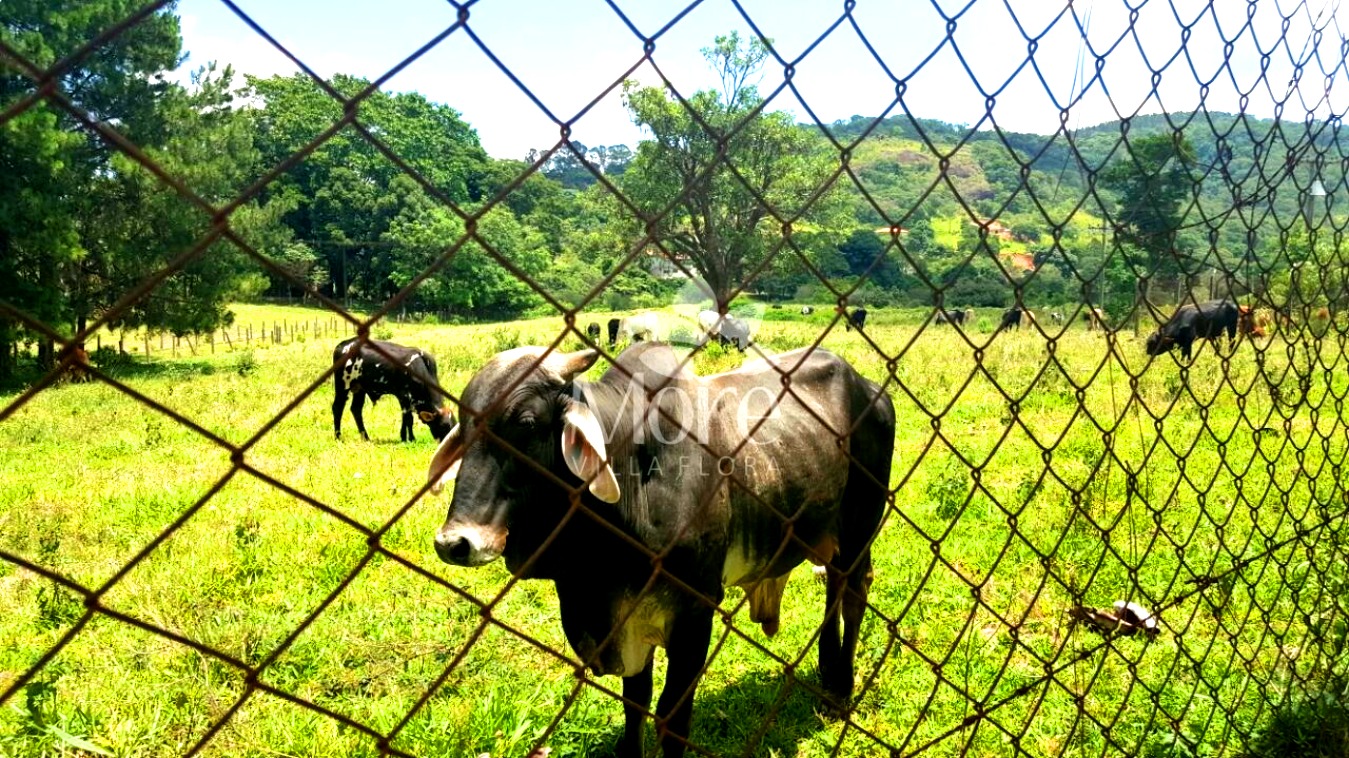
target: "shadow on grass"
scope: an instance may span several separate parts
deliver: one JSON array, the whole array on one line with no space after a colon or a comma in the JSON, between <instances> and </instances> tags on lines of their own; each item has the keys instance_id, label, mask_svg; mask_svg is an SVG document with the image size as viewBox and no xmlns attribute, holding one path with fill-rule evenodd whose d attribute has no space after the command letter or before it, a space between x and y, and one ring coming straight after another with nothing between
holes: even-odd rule
<instances>
[{"instance_id":1,"label":"shadow on grass","mask_svg":"<svg viewBox=\"0 0 1349 758\"><path fill-rule=\"evenodd\" d=\"M167 360L147 360L120 356L112 360L100 360L96 356L92 362L98 371L113 379L123 382L132 382L143 379L189 380L193 378L232 371L234 366L216 359L195 358ZM34 362L23 362L11 376L0 380L0 395L21 393L42 379L47 372L38 368ZM62 378L53 387L81 386ZM100 381L92 378L89 383L96 384Z\"/></svg>"},{"instance_id":2,"label":"shadow on grass","mask_svg":"<svg viewBox=\"0 0 1349 758\"><path fill-rule=\"evenodd\" d=\"M775 675L766 675L761 672L748 672L733 684L699 698L695 707L692 741L716 754L739 755L798 755L798 745L816 733L828 729L836 723L827 717L829 706L798 681L793 681L780 672Z\"/></svg>"}]
</instances>

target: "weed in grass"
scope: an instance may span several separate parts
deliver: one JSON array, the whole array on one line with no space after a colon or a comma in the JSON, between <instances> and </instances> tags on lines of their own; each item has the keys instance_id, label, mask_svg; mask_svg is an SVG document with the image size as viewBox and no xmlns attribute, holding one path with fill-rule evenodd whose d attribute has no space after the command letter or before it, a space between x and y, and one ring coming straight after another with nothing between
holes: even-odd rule
<instances>
[{"instance_id":1,"label":"weed in grass","mask_svg":"<svg viewBox=\"0 0 1349 758\"><path fill-rule=\"evenodd\" d=\"M497 353L516 348L522 345L520 332L518 330L505 328L498 328L493 330L490 334L495 352Z\"/></svg>"},{"instance_id":2,"label":"weed in grass","mask_svg":"<svg viewBox=\"0 0 1349 758\"><path fill-rule=\"evenodd\" d=\"M949 521L957 516L970 498L969 470L956 459L952 458L936 477L927 484L926 494L929 501L935 504L937 518Z\"/></svg>"},{"instance_id":3,"label":"weed in grass","mask_svg":"<svg viewBox=\"0 0 1349 758\"><path fill-rule=\"evenodd\" d=\"M76 622L84 613L84 604L79 596L64 587L52 584L45 584L38 587L34 600L37 610L36 628L43 631L62 629Z\"/></svg>"},{"instance_id":4,"label":"weed in grass","mask_svg":"<svg viewBox=\"0 0 1349 758\"><path fill-rule=\"evenodd\" d=\"M252 350L243 350L234 361L233 370L240 378L247 378L253 374L258 368L258 361L255 354Z\"/></svg>"}]
</instances>

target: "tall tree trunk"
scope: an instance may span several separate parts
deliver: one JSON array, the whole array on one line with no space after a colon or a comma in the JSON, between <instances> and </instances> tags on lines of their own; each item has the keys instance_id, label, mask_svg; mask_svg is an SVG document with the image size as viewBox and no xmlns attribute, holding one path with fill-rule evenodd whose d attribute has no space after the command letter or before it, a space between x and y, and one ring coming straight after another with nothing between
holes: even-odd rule
<instances>
[{"instance_id":1,"label":"tall tree trunk","mask_svg":"<svg viewBox=\"0 0 1349 758\"><path fill-rule=\"evenodd\" d=\"M17 333L10 319L0 318L0 380L8 379L14 375L16 337Z\"/></svg>"},{"instance_id":2,"label":"tall tree trunk","mask_svg":"<svg viewBox=\"0 0 1349 758\"><path fill-rule=\"evenodd\" d=\"M1151 315L1151 304L1150 297L1151 277L1145 277L1138 280L1135 290L1135 298L1133 310L1133 320L1134 332L1136 337L1141 334L1143 312L1147 311Z\"/></svg>"}]
</instances>

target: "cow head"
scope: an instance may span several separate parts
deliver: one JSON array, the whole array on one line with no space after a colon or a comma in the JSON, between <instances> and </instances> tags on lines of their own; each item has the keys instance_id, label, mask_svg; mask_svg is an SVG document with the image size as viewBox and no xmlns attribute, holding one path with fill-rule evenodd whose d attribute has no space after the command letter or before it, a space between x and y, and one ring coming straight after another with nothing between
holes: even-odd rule
<instances>
[{"instance_id":1,"label":"cow head","mask_svg":"<svg viewBox=\"0 0 1349 758\"><path fill-rule=\"evenodd\" d=\"M563 489L543 469L564 481L579 478L596 498L610 503L619 501L618 483L607 461L603 430L595 414L584 401L572 397L572 380L592 365L600 354L592 349L569 353L546 353L545 348L527 347L502 352L489 361L468 383L461 401L461 422L445 437L433 457L429 473L432 493L437 494L452 480L456 485L446 520L435 537L435 551L445 563L479 567L506 553L508 532L526 535L515 540L507 564L523 562L560 519L569 502Z\"/></svg>"},{"instance_id":2,"label":"cow head","mask_svg":"<svg viewBox=\"0 0 1349 758\"><path fill-rule=\"evenodd\" d=\"M1153 333L1147 338L1146 345L1146 354L1153 356L1160 355L1172 349L1175 343L1175 338L1158 331Z\"/></svg>"},{"instance_id":3,"label":"cow head","mask_svg":"<svg viewBox=\"0 0 1349 758\"><path fill-rule=\"evenodd\" d=\"M455 421L452 411L448 408L420 408L417 412L418 418L428 426L435 439L442 440L454 429Z\"/></svg>"}]
</instances>

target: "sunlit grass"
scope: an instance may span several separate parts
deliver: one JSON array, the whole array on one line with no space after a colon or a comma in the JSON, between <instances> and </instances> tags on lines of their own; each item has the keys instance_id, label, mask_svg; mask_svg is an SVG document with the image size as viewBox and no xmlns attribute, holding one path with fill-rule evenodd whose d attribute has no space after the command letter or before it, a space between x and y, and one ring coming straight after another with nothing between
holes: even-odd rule
<instances>
[{"instance_id":1,"label":"sunlit grass","mask_svg":"<svg viewBox=\"0 0 1349 758\"><path fill-rule=\"evenodd\" d=\"M878 382L886 379L898 413L893 510L875 547L876 579L860 648L856 724L904 753L993 755L1134 754L1174 730L1209 752L1242 742L1291 678L1326 667L1344 654L1326 630L1324 582L1344 560L1344 396L1349 387L1335 335L1320 345L1329 368L1309 372L1305 345L1287 353L1277 336L1263 355L1263 374L1248 341L1226 359L1207 346L1184 372L1171 355L1149 361L1130 332L1107 338L1074 325L1050 344L1033 330L999 336L930 326L914 338L923 313L876 310L866 334L886 355L837 323L822 341ZM456 570L435 560L430 541L448 501L426 498L407 506L425 479L433 442L424 426L413 444L397 444L397 404L387 400L365 412L372 442L332 439L331 379L287 413L285 408L329 368L336 334L318 309L241 305L236 323L318 322L280 345L261 342L108 369L122 382L236 445L263 434L244 454L248 466L333 509L328 514L231 464L229 451L105 384L61 386L43 392L0 425L0 547L103 594L102 605L255 666L268 661L261 682L390 735L395 748L422 755L525 755L578 686L548 583L518 583L493 607L494 618L428 701L421 698L479 632L479 607L368 547L366 528L393 554L487 602L510 578L502 566ZM44 755L89 744L119 755L177 755L187 750L236 704L248 684L229 662L99 614L0 713L0 755ZM870 736L831 717L819 701L754 644L794 661L810 643L823 606L823 589L802 570L788 587L781 633L768 640L746 618L726 640L698 690L692 740L715 754L806 755L885 753ZM216 734L205 755L378 755L378 740L272 694L253 692ZM8 686L85 615L80 597L36 574L0 560L0 688ZM490 354L518 344L581 345L558 317L482 326L377 324L376 333L435 353L443 386L456 394ZM612 746L621 728L621 709L602 692L585 685L546 741L555 756L596 754ZM1127 597L1161 612L1162 632L1156 639L1119 639L1099 651L1100 638L1070 625L1064 612L1078 602L1101 607ZM835 317L828 309L805 318L783 309L761 324L758 344L771 353L810 343ZM700 374L733 368L742 356L713 348L694 361ZM118 571L189 511L193 516L123 576ZM814 652L808 651L797 674L814 683ZM1199 576L1220 577L1201 593L1192 581ZM979 708L988 715L958 729Z\"/></svg>"}]
</instances>

